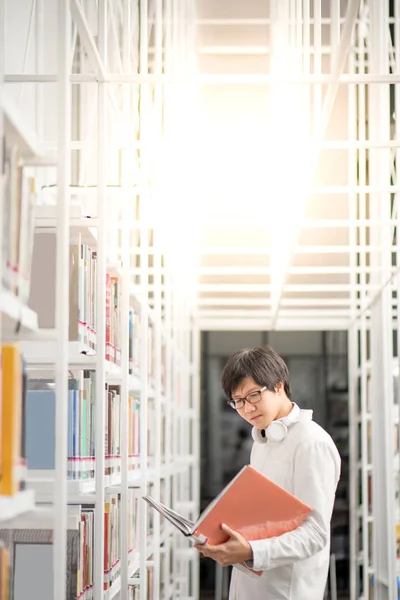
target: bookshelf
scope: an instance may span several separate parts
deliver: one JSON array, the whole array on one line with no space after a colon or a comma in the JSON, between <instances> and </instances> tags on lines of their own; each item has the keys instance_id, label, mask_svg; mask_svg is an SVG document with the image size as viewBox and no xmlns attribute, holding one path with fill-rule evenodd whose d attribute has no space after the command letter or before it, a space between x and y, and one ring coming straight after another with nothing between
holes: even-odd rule
<instances>
[{"instance_id":1,"label":"bookshelf","mask_svg":"<svg viewBox=\"0 0 400 600\"><path fill-rule=\"evenodd\" d=\"M117 86L119 90L100 79L91 86L80 86L79 98L69 84L72 69L84 81L90 71L118 71L118 55L122 55L125 72L170 72L177 67L176 57L191 51L180 29L190 25L172 3L155 2L154 11L147 2L126 1L117 12L113 2L83 3L42 2L33 11L39 29L31 33L39 59L32 71L34 94L19 93L1 77L0 136L16 155L19 169L35 182L27 224L32 230L32 240L25 246L18 240L21 229L10 228L29 265L30 290L26 297L19 293L23 286L10 275L0 291L1 339L14 344L23 357L27 376L23 430L26 434L26 470L23 489L8 497L0 496L0 552L10 552L12 586L21 575L14 549L34 539L50 549L45 566L52 598L74 597L89 600L163 600L180 597L195 600L198 596L198 556L187 551L189 547L139 500L148 493L186 511L187 517L197 517L199 492L199 334L193 315L194 288L187 285L189 264L177 261L154 219L157 203L166 201L154 192L159 165L152 157L168 123L169 92L160 85ZM115 142L114 129L119 130L121 123L136 123L132 142ZM39 74L47 68L57 73L57 99L46 91L51 87ZM4 0L0 0L2 26L12 32L11 12L4 12ZM31 4L21 1L21 19L29 24ZM39 27L44 17L55 26L57 37ZM23 42L11 37L13 57L23 52ZM107 25L112 15L121 37L110 36ZM8 190L3 184L0 199L4 214ZM9 269L2 254L0 249L2 275ZM11 49L0 47L1 58L8 57ZM7 232L1 222L0 233L3 243ZM9 223L23 219L12 212ZM40 413L42 429L32 418ZM151 36L152 62L147 58ZM115 47L107 56L107 43ZM14 236L9 244L13 256Z\"/></svg>"}]
</instances>

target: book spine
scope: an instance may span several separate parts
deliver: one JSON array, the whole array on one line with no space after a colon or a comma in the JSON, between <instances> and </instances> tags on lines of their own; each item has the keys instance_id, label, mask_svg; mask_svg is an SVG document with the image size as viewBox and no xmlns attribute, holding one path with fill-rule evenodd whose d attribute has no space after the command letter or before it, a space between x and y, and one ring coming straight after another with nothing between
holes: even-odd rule
<instances>
[{"instance_id":1,"label":"book spine","mask_svg":"<svg viewBox=\"0 0 400 600\"><path fill-rule=\"evenodd\" d=\"M106 324L106 361L111 359L110 349L111 343L111 278L107 273L106 278L106 316L105 320Z\"/></svg>"},{"instance_id":2,"label":"book spine","mask_svg":"<svg viewBox=\"0 0 400 600\"><path fill-rule=\"evenodd\" d=\"M2 422L1 439L2 451L1 449L2 463L0 486L0 495L14 495L19 489L21 475L19 467L20 463L21 438L22 430L22 365L21 356L18 347L12 344L4 344L2 347Z\"/></svg>"},{"instance_id":3,"label":"book spine","mask_svg":"<svg viewBox=\"0 0 400 600\"><path fill-rule=\"evenodd\" d=\"M21 379L21 434L20 457L20 478L19 489L23 491L26 487L27 467L26 429L26 413L27 391L27 377L26 362L21 355L21 370L22 374Z\"/></svg>"}]
</instances>

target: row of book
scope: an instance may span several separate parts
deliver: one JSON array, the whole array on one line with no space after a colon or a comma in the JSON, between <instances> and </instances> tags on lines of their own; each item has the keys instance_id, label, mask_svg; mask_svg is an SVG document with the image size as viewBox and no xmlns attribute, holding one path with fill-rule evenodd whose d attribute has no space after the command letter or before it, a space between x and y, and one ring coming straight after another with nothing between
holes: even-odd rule
<instances>
[{"instance_id":1,"label":"row of book","mask_svg":"<svg viewBox=\"0 0 400 600\"><path fill-rule=\"evenodd\" d=\"M0 452L0 495L13 495L20 490L25 488L27 471L50 471L55 469L55 419L56 401L54 389L43 382L42 389L28 389L25 363L17 345L10 344L2 346L2 398L0 406L0 425L1 429ZM92 479L95 474L95 422L96 400L96 376L94 371L84 370L76 373L69 381L68 406L68 479L83 480ZM105 396L105 475L121 474L121 399L119 386L111 385L106 387ZM138 399L128 397L128 470L137 468L140 449L140 408ZM149 466L155 451L155 437L153 424L156 418L154 403L150 402L148 408L148 446ZM161 436L161 449L165 451L165 415L162 419Z\"/></svg>"},{"instance_id":2,"label":"row of book","mask_svg":"<svg viewBox=\"0 0 400 600\"><path fill-rule=\"evenodd\" d=\"M23 165L17 145L7 145L6 139L3 137L3 153L2 176L3 202L2 246L3 258L2 281L3 288L9 290L21 299L24 305L27 301L29 296L31 275L31 262L34 230L35 186L35 179L29 169Z\"/></svg>"},{"instance_id":3,"label":"row of book","mask_svg":"<svg viewBox=\"0 0 400 600\"><path fill-rule=\"evenodd\" d=\"M51 574L53 533L53 529L41 528L38 521L29 528L19 529L0 529L0 600L12 600L7 594L12 591L18 597L31 597L27 592L32 582L24 582L24 574L29 573L33 567L40 581L41 597L52 597L52 578ZM67 600L93 600L94 594L95 508L90 505L69 505L68 510L67 555ZM104 508L104 571L103 590L109 590L119 583L121 563L121 500L119 494L106 497ZM133 566L137 544L139 490L128 490L128 511L127 528L129 553L128 558L128 568ZM27 588L24 595L24 584Z\"/></svg>"},{"instance_id":4,"label":"row of book","mask_svg":"<svg viewBox=\"0 0 400 600\"><path fill-rule=\"evenodd\" d=\"M95 462L96 376L95 371L85 370L76 373L74 377L69 379L68 407L68 478L72 480L84 480L93 479L95 475ZM54 388L28 390L26 405L26 425L27 465L29 471L38 471L53 470L55 466L55 405L56 401ZM121 404L120 387L115 385L107 385L105 392L105 476L116 475L121 473ZM128 397L128 444L129 470L137 469L139 452L139 402L132 397Z\"/></svg>"},{"instance_id":5,"label":"row of book","mask_svg":"<svg viewBox=\"0 0 400 600\"><path fill-rule=\"evenodd\" d=\"M86 352L96 352L97 311L97 281L98 277L97 252L84 242L81 233L74 233L71 238L69 253L69 341L79 343ZM55 232L44 232L38 229L34 235L32 266L32 281L29 299L29 307L37 313L39 327L50 329L55 328L56 278L56 254L57 238ZM111 362L120 365L120 317L121 311L119 278L107 272L105 286L106 321L105 325L106 345L105 358Z\"/></svg>"},{"instance_id":6,"label":"row of book","mask_svg":"<svg viewBox=\"0 0 400 600\"><path fill-rule=\"evenodd\" d=\"M156 600L154 593L154 571L152 565L147 568L147 600ZM140 600L140 586L128 586L128 600Z\"/></svg>"},{"instance_id":7,"label":"row of book","mask_svg":"<svg viewBox=\"0 0 400 600\"><path fill-rule=\"evenodd\" d=\"M76 233L71 238L69 257L69 341L79 343L86 352L96 352L97 310L97 252L84 242L81 233ZM38 314L39 327L51 329L55 327L56 233L44 233L39 229L34 236L32 267L32 282L28 306ZM106 273L106 322L105 326L106 344L105 359L120 366L121 326L121 318L120 282L118 277ZM141 327L140 312L132 307L129 313L129 373L140 377ZM155 379L156 363L154 326L149 322L147 342L148 350L148 384L154 387ZM165 344L162 344L161 376L162 392L165 394L166 352Z\"/></svg>"}]
</instances>

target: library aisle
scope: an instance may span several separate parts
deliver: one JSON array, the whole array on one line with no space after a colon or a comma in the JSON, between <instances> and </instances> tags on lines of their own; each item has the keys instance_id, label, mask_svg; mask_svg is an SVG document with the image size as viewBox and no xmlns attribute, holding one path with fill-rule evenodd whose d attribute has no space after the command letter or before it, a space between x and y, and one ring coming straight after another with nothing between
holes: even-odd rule
<instances>
[{"instance_id":1,"label":"library aisle","mask_svg":"<svg viewBox=\"0 0 400 600\"><path fill-rule=\"evenodd\" d=\"M332 561L326 600L395 600L400 598L400 458L399 187L397 161L400 145L400 0L0 0L0 126L2 179L0 187L1 342L0 449L0 600L206 600L198 551L142 500L146 494L194 521L202 509L203 489L215 496L221 482L223 451L229 447L231 426L223 412L219 377L223 362L241 340L276 345L291 358L297 384L323 390L325 405L315 404L315 416L330 430L342 455L343 472L332 521ZM309 370L293 354L295 334L302 334L303 355L317 334L321 357ZM223 600L226 581L218 571L212 598ZM344 588L337 589L335 574L343 574Z\"/></svg>"}]
</instances>

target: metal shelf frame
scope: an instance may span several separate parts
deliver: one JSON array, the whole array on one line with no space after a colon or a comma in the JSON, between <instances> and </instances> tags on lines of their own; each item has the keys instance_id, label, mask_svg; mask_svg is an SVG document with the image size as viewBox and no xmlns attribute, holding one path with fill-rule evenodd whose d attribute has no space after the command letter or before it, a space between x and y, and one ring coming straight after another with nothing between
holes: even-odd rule
<instances>
[{"instance_id":1,"label":"metal shelf frame","mask_svg":"<svg viewBox=\"0 0 400 600\"><path fill-rule=\"evenodd\" d=\"M44 194L35 227L57 231L57 272L56 327L44 339L37 327L36 315L2 291L3 334L7 333L9 322L23 315L18 340L28 342L30 368L56 373L56 467L51 480L39 482L38 499L52 502L46 523L54 526L54 598L65 598L67 503L87 502L95 504L94 600L127 599L129 581L135 575L135 583L140 583L140 600L147 599L147 569L150 556L154 571L154 590L160 589L160 580L175 583L171 553L175 556L175 545L170 535L160 535L160 519L156 515L151 539L147 531L147 505L141 501L134 571L128 557L127 502L129 487L139 487L141 495L148 493L150 483L156 499L164 488L167 502L189 500L198 508L198 498L182 496L181 488L188 489L191 480L195 494L199 496L199 469L178 459L191 455L193 466L199 461L199 444L189 448L185 426L196 432L199 422L199 351L190 353L190 339L200 340L193 316L194 283L186 294L177 276L189 279L188 264L178 265L151 222L151 212L156 203L154 185L161 164L153 159L171 121L169 110L175 92L166 85L167 78L189 80L190 53L194 51L193 40L194 0L184 3L179 0L122 0L118 2L98 1L97 6L89 0L37 0L33 6L26 0L5 7L6 0L0 0L0 30L0 34L1 106L0 130L21 147L24 161L34 170ZM67 442L68 371L70 367L96 369L96 476L89 490L72 489L66 478ZM69 254L70 235L77 230L97 248L97 317L96 354L89 357L68 342ZM104 523L103 508L106 493L115 491L121 495L121 575L116 587L103 591ZM105 382L121 384L121 477L112 482L104 476ZM105 281L111 255L115 256L121 291L121 365L119 369L105 362ZM127 399L132 394L140 401L140 463L132 478L129 473ZM140 311L140 374L129 376L129 310L132 305ZM150 324L154 334L155 370L154 382L148 383L148 333ZM26 38L12 34L18 25L13 11L17 9L26 28ZM147 440L149 428L155 439L155 454L149 467ZM193 409L180 417L176 389L182 389L180 403ZM165 455L160 454L162 418L166 423ZM76 188L81 189L84 200L82 214L76 207ZM166 392L162 388L163 345L166 353ZM17 498L14 509L7 504L8 514L13 516L23 510ZM181 573L188 563L177 554L174 561ZM167 557L165 573L160 570L160 546ZM22 71L16 74L12 55L21 57ZM198 598L198 575L191 588L190 597ZM131 232L138 234L139 246L132 251ZM26 493L28 510L33 502L33 492ZM197 556L192 556L193 572L198 573ZM149 421L149 406L154 407L155 421ZM177 442L171 432L180 430L182 439ZM178 87L184 102L185 84ZM180 308L184 307L184 319L178 318ZM33 84L34 94L23 93ZM139 80L135 87L129 83L135 77ZM154 263L150 273L149 256ZM121 82L112 81L116 73ZM118 213L118 221L109 216Z\"/></svg>"}]
</instances>

